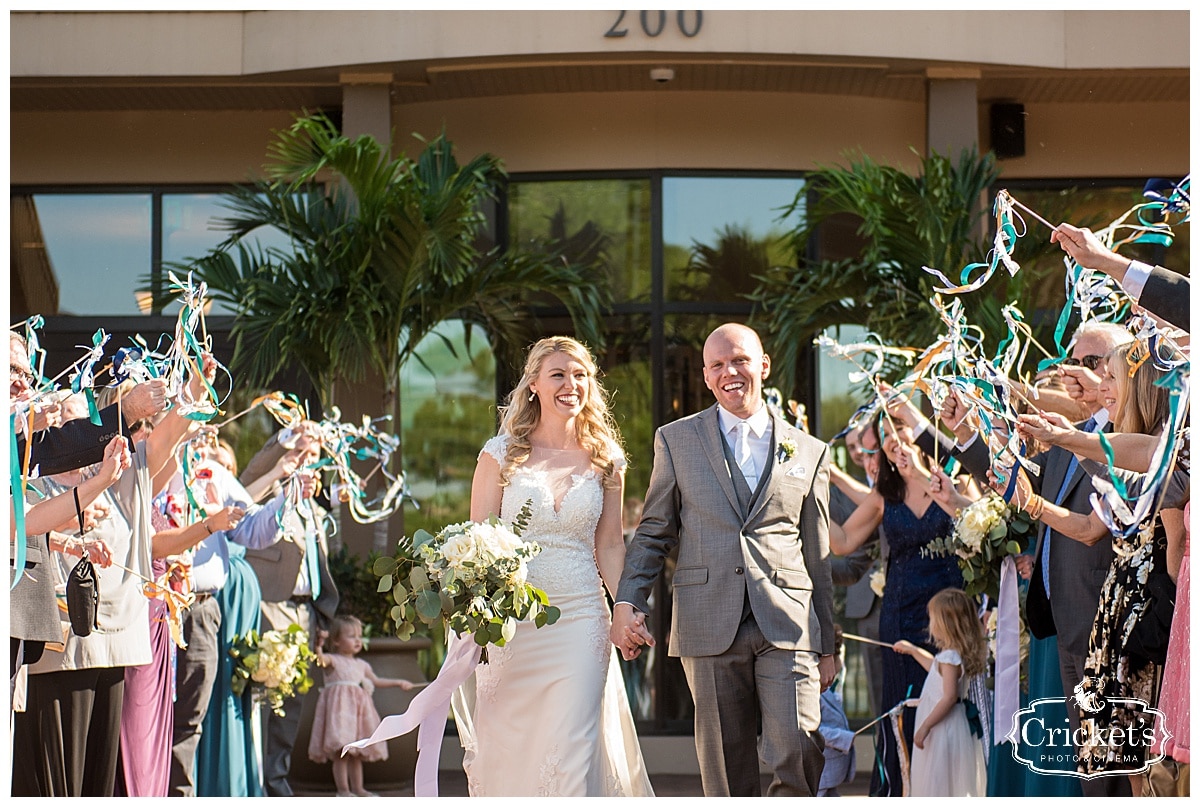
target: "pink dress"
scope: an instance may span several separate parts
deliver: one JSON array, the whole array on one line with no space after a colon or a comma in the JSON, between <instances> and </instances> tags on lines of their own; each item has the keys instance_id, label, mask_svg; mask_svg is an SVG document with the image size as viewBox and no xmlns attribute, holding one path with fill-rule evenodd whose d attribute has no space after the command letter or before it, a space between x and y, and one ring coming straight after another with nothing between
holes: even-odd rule
<instances>
[{"instance_id":1,"label":"pink dress","mask_svg":"<svg viewBox=\"0 0 1200 807\"><path fill-rule=\"evenodd\" d=\"M1163 713L1165 726L1174 736L1164 744L1156 741L1153 750L1164 754L1181 763L1190 763L1190 526L1187 530L1183 555L1177 581L1176 601L1163 677L1163 684L1158 706ZM1185 507L1185 525L1190 525L1190 502ZM1154 735L1160 737L1161 725Z\"/></svg>"},{"instance_id":2,"label":"pink dress","mask_svg":"<svg viewBox=\"0 0 1200 807\"><path fill-rule=\"evenodd\" d=\"M311 761L322 763L339 759L344 745L371 735L380 723L380 718L372 699L374 684L366 677L370 668L366 660L344 655L331 654L326 657L331 664L324 668L324 685L320 692L313 723L308 752ZM362 749L353 749L346 755L370 762L387 760L387 743L378 743Z\"/></svg>"}]
</instances>

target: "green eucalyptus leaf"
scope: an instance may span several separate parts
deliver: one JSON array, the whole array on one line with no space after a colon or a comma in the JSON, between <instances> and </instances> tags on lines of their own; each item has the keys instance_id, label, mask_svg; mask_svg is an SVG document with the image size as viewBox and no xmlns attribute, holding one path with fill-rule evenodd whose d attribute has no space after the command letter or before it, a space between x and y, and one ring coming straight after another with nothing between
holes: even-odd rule
<instances>
[{"instance_id":1,"label":"green eucalyptus leaf","mask_svg":"<svg viewBox=\"0 0 1200 807\"><path fill-rule=\"evenodd\" d=\"M377 593L383 593L393 588L393 580L392 575L389 573L382 576L377 587Z\"/></svg>"},{"instance_id":2,"label":"green eucalyptus leaf","mask_svg":"<svg viewBox=\"0 0 1200 807\"><path fill-rule=\"evenodd\" d=\"M429 624L441 616L441 601L439 595L435 592L429 589L424 589L417 594L416 603L416 610L418 615Z\"/></svg>"}]
</instances>

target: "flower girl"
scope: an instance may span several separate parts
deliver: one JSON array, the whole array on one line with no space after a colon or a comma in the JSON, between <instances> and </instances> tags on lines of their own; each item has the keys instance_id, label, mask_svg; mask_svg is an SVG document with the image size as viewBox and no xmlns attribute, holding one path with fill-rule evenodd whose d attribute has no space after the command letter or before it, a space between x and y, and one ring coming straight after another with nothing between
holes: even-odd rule
<instances>
[{"instance_id":1,"label":"flower girl","mask_svg":"<svg viewBox=\"0 0 1200 807\"><path fill-rule=\"evenodd\" d=\"M319 664L325 668L325 682L319 697L314 718L308 753L311 760L320 763L332 761L335 782L339 796L374 796L363 787L363 761L384 761L387 757L387 744L380 743L361 749L352 749L343 758L341 749L347 744L372 734L381 721L372 699L375 687L399 687L405 690L413 689L414 684L408 680L380 678L376 676L367 662L356 657L363 647L361 621L351 616L338 616L333 619L332 635L324 631L319 632L316 654ZM323 653L323 647L327 639L331 639L332 654Z\"/></svg>"},{"instance_id":2,"label":"flower girl","mask_svg":"<svg viewBox=\"0 0 1200 807\"><path fill-rule=\"evenodd\" d=\"M968 718L970 703L963 700L970 678L984 672L986 661L986 642L973 600L960 589L942 589L928 603L930 639L941 651L935 656L906 640L895 642L894 652L913 656L928 672L917 708L909 796L986 796L986 771L981 736L973 737L974 728Z\"/></svg>"}]
</instances>

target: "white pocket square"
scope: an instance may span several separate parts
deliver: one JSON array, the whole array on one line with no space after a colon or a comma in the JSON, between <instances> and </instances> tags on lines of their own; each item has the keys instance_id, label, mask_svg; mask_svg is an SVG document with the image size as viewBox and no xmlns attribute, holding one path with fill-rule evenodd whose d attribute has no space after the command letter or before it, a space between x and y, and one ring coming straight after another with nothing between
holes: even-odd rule
<instances>
[{"instance_id":1,"label":"white pocket square","mask_svg":"<svg viewBox=\"0 0 1200 807\"><path fill-rule=\"evenodd\" d=\"M805 466L801 465L797 465L789 470L786 474L787 477L806 478L807 474L807 470Z\"/></svg>"}]
</instances>

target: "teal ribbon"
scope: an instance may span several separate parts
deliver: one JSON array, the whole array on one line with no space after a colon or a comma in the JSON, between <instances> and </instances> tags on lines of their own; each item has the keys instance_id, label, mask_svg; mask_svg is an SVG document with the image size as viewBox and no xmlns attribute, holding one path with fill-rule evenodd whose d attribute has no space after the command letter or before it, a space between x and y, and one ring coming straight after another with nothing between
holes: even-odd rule
<instances>
[{"instance_id":1,"label":"teal ribbon","mask_svg":"<svg viewBox=\"0 0 1200 807\"><path fill-rule=\"evenodd\" d=\"M964 705L967 720L972 734L982 740L983 738L983 731L978 708L974 702L966 698L959 698L957 702Z\"/></svg>"},{"instance_id":2,"label":"teal ribbon","mask_svg":"<svg viewBox=\"0 0 1200 807\"><path fill-rule=\"evenodd\" d=\"M11 415L10 420L10 486L12 493L13 514L16 532L16 555L10 591L16 587L24 573L27 554L27 548L25 526L25 502L24 489L25 485L16 435L16 415ZM31 434L27 439L32 439Z\"/></svg>"}]
</instances>

